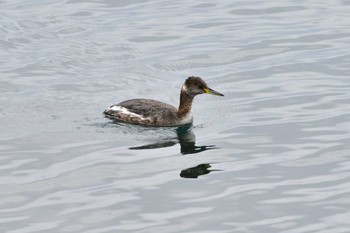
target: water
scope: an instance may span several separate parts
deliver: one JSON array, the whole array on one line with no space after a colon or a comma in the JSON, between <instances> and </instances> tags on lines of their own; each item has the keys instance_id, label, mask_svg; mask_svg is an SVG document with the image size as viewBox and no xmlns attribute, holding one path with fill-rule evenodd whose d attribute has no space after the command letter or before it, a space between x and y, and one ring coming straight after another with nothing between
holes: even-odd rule
<instances>
[{"instance_id":1,"label":"water","mask_svg":"<svg viewBox=\"0 0 350 233\"><path fill-rule=\"evenodd\" d=\"M316 232L350 232L350 181L350 112L349 108L350 92L349 72L350 52L350 2L345 0L328 2L316 1L299 2L291 1L188 1L184 2L135 0L131 1L80 1L76 0L10 1L0 1L0 74L0 230L7 233L48 232L84 232L88 233L123 232L216 232L274 232L293 233ZM194 105L194 126L185 129L143 127L115 124L101 115L106 106L131 98L140 97L157 99L177 106L179 90L185 78L191 75L203 77L213 89L225 94L225 98L205 95L196 97Z\"/></svg>"}]
</instances>

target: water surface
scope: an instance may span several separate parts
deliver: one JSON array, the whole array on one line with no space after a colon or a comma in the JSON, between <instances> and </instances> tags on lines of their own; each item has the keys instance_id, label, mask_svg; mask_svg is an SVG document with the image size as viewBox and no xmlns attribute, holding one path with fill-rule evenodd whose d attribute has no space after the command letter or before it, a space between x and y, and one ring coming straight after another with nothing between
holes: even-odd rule
<instances>
[{"instance_id":1,"label":"water surface","mask_svg":"<svg viewBox=\"0 0 350 233\"><path fill-rule=\"evenodd\" d=\"M188 1L184 2L135 0L131 1L80 1L76 0L0 1L1 36L0 41L0 226L1 232L13 233L46 232L85 232L90 233L113 232L280 232L289 233L324 232L349 232L350 205L350 133L349 86L350 38L350 1L319 2L271 1ZM202 76L212 88L225 94L224 98L206 95L196 97L193 110L195 119L193 126L186 129L141 127L114 123L102 115L102 111L108 106L127 99L140 97L156 99L178 106L180 86L189 75Z\"/></svg>"}]
</instances>

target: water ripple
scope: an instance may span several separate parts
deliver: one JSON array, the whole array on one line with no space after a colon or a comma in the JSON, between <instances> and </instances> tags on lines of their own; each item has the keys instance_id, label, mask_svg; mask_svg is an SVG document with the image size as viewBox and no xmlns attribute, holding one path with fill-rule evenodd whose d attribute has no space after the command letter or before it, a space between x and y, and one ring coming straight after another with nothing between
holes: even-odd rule
<instances>
[{"instance_id":1,"label":"water ripple","mask_svg":"<svg viewBox=\"0 0 350 233\"><path fill-rule=\"evenodd\" d=\"M182 2L136 0L130 1L61 1L4 1L0 2L1 7L0 70L2 75L0 81L0 188L0 220L2 232L139 232L277 232L292 233L315 232L349 232L349 187L350 117L349 52L350 24L348 19L349 1L296 3L292 1L273 2L219 1L213 3L193 1ZM212 88L225 94L224 98L202 95L197 97L193 106L194 126L185 130L171 128L159 129L117 124L102 116L105 107L127 99L142 97L156 99L178 105L179 90L185 78L195 74L204 78Z\"/></svg>"}]
</instances>

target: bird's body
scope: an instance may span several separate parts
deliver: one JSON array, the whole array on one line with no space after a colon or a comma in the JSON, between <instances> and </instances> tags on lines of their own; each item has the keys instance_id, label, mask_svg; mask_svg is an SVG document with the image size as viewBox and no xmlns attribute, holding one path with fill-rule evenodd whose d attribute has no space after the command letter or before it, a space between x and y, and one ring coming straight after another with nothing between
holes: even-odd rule
<instances>
[{"instance_id":1,"label":"bird's body","mask_svg":"<svg viewBox=\"0 0 350 233\"><path fill-rule=\"evenodd\" d=\"M123 122L135 124L147 125L162 126L174 126L188 124L192 123L193 118L191 111L186 117L180 118L177 117L177 109L173 106L159 101L148 99L131 99L112 106L106 109L104 113L109 116L117 119Z\"/></svg>"},{"instance_id":2,"label":"bird's body","mask_svg":"<svg viewBox=\"0 0 350 233\"><path fill-rule=\"evenodd\" d=\"M134 124L154 126L176 126L190 124L193 122L193 116L191 110L193 99L197 94L205 93L223 96L222 94L210 89L202 79L198 77L189 77L181 88L179 109L173 106L156 100L144 99L131 99L109 107L103 112L107 117L115 119L119 121Z\"/></svg>"}]
</instances>

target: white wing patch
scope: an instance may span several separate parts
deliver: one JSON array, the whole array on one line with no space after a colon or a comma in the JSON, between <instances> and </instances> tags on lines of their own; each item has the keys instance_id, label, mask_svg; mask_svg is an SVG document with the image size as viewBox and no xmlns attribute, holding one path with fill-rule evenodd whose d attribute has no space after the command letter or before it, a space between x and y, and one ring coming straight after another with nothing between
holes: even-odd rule
<instances>
[{"instance_id":1,"label":"white wing patch","mask_svg":"<svg viewBox=\"0 0 350 233\"><path fill-rule=\"evenodd\" d=\"M112 111L116 112L120 114L122 114L128 117L137 118L141 120L149 120L150 118L148 117L146 118L141 115L131 112L126 108L125 108L121 106L114 105L114 106L109 107L105 110L108 111Z\"/></svg>"}]
</instances>

